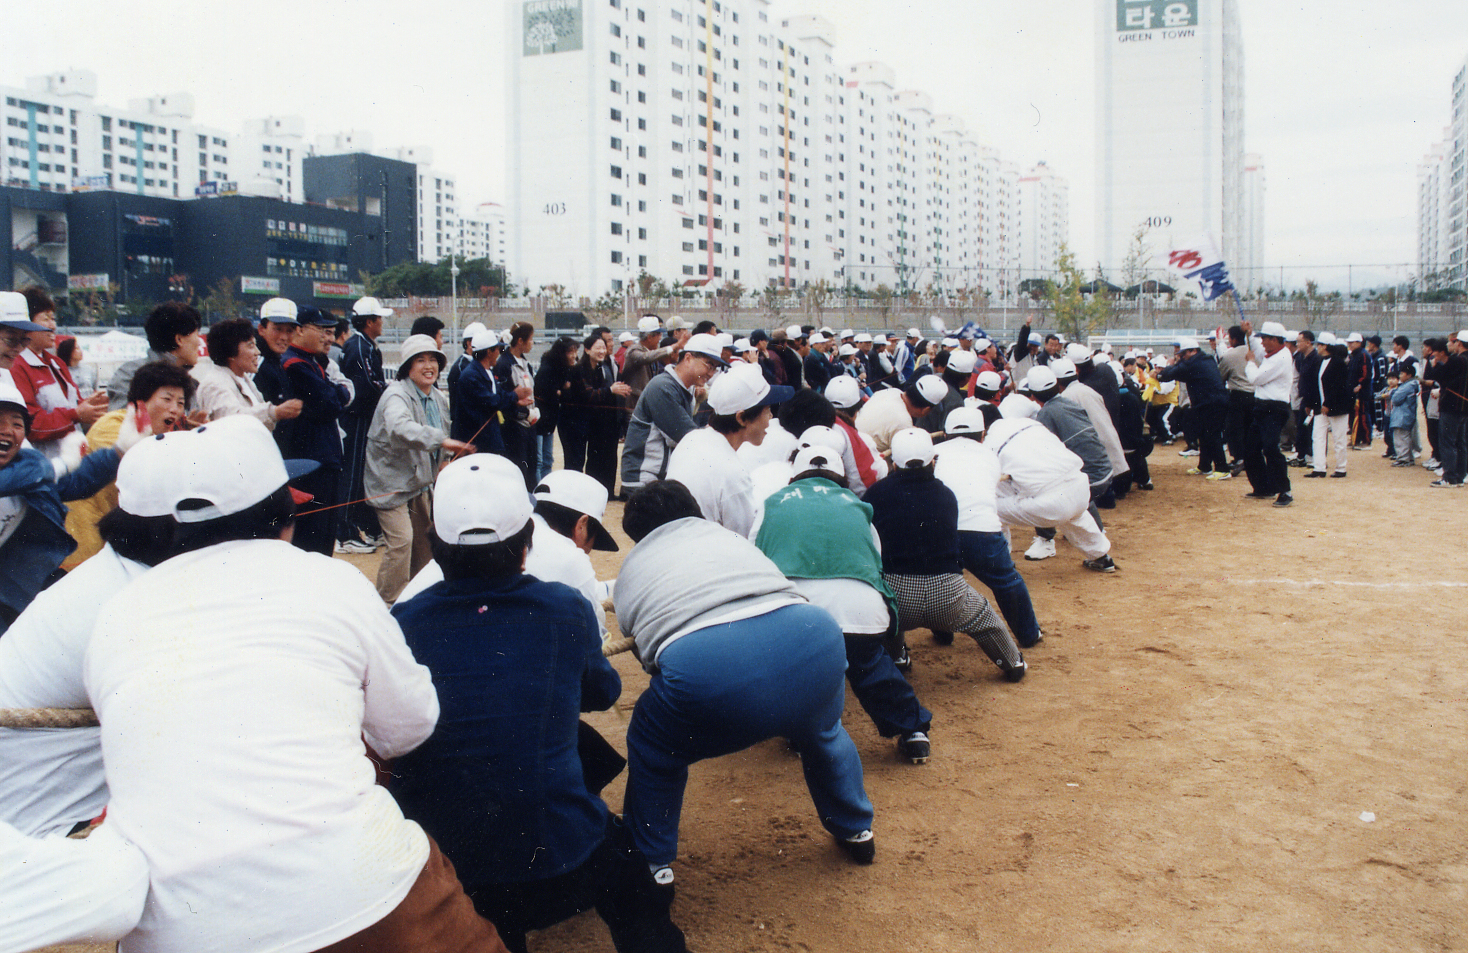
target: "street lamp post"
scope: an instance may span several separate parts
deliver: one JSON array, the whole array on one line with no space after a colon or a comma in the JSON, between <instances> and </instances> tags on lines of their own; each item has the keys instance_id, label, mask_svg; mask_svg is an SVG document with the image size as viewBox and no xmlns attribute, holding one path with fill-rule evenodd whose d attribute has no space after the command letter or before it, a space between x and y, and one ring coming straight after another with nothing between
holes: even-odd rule
<instances>
[{"instance_id":1,"label":"street lamp post","mask_svg":"<svg viewBox=\"0 0 1468 953\"><path fill-rule=\"evenodd\" d=\"M460 272L452 252L450 258L451 292L452 299L451 304L452 324L454 331L454 339L459 341L459 329L457 295L457 278Z\"/></svg>"}]
</instances>

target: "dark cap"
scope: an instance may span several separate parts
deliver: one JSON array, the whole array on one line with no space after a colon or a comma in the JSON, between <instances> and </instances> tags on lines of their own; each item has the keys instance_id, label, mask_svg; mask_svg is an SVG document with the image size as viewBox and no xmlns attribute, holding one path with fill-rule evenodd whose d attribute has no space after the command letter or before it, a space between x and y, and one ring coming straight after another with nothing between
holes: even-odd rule
<instances>
[{"instance_id":1,"label":"dark cap","mask_svg":"<svg viewBox=\"0 0 1468 953\"><path fill-rule=\"evenodd\" d=\"M321 309L309 307L299 308L297 314L297 322L302 325L311 325L335 328L340 320L337 316Z\"/></svg>"}]
</instances>

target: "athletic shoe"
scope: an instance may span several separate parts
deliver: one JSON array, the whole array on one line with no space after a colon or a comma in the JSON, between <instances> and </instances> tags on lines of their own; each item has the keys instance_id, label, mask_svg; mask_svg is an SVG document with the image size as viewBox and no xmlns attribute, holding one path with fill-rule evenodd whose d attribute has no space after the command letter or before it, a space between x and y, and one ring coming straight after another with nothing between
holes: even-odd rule
<instances>
[{"instance_id":1,"label":"athletic shoe","mask_svg":"<svg viewBox=\"0 0 1468 953\"><path fill-rule=\"evenodd\" d=\"M868 865L873 863L875 855L875 844L873 835L870 830L865 830L851 837L837 840L838 846L857 864Z\"/></svg>"},{"instance_id":2,"label":"athletic shoe","mask_svg":"<svg viewBox=\"0 0 1468 953\"><path fill-rule=\"evenodd\" d=\"M1252 492L1244 495L1246 499L1261 500L1274 498L1275 494L1258 492Z\"/></svg>"},{"instance_id":3,"label":"athletic shoe","mask_svg":"<svg viewBox=\"0 0 1468 953\"><path fill-rule=\"evenodd\" d=\"M1422 464L1424 468L1431 470L1439 469L1441 465L1439 460L1435 457L1431 457Z\"/></svg>"},{"instance_id":4,"label":"athletic shoe","mask_svg":"<svg viewBox=\"0 0 1468 953\"><path fill-rule=\"evenodd\" d=\"M1016 683L1022 680L1025 676L1027 672L1027 664L1021 655L1018 665L1010 666L1002 662L997 663L1003 673L1005 680L1012 683Z\"/></svg>"},{"instance_id":5,"label":"athletic shoe","mask_svg":"<svg viewBox=\"0 0 1468 953\"><path fill-rule=\"evenodd\" d=\"M894 666L900 671L904 673L910 672L912 667L912 660L905 641L901 647L899 652L893 660Z\"/></svg>"},{"instance_id":6,"label":"athletic shoe","mask_svg":"<svg viewBox=\"0 0 1468 953\"><path fill-rule=\"evenodd\" d=\"M1188 449L1178 453L1179 457L1195 457L1200 455L1200 450Z\"/></svg>"},{"instance_id":7,"label":"athletic shoe","mask_svg":"<svg viewBox=\"0 0 1468 953\"><path fill-rule=\"evenodd\" d=\"M1389 451L1382 454L1383 459L1389 459L1393 457L1393 451Z\"/></svg>"},{"instance_id":8,"label":"athletic shoe","mask_svg":"<svg viewBox=\"0 0 1468 953\"><path fill-rule=\"evenodd\" d=\"M381 548L386 546L387 542L384 535L372 535L363 533L363 537L366 543L376 548Z\"/></svg>"},{"instance_id":9,"label":"athletic shoe","mask_svg":"<svg viewBox=\"0 0 1468 953\"><path fill-rule=\"evenodd\" d=\"M1245 463L1235 461L1230 464L1229 471L1235 478L1245 471Z\"/></svg>"},{"instance_id":10,"label":"athletic shoe","mask_svg":"<svg viewBox=\"0 0 1468 953\"><path fill-rule=\"evenodd\" d=\"M1304 475L1307 478L1325 478L1327 475L1325 471L1319 470L1310 470L1312 471Z\"/></svg>"},{"instance_id":11,"label":"athletic shoe","mask_svg":"<svg viewBox=\"0 0 1468 953\"><path fill-rule=\"evenodd\" d=\"M1232 479L1237 475L1229 471L1215 471L1205 478L1210 481L1220 481Z\"/></svg>"},{"instance_id":12,"label":"athletic shoe","mask_svg":"<svg viewBox=\"0 0 1468 953\"><path fill-rule=\"evenodd\" d=\"M1145 483L1140 485L1139 489L1146 491L1150 491L1154 489L1154 485L1150 480Z\"/></svg>"},{"instance_id":13,"label":"athletic shoe","mask_svg":"<svg viewBox=\"0 0 1468 953\"><path fill-rule=\"evenodd\" d=\"M1434 488L1459 488L1464 485L1461 483L1453 483L1443 479L1439 479L1428 485Z\"/></svg>"},{"instance_id":14,"label":"athletic shoe","mask_svg":"<svg viewBox=\"0 0 1468 953\"><path fill-rule=\"evenodd\" d=\"M1036 536L1030 547L1025 551L1024 558L1030 561L1038 561L1056 556L1056 545L1054 540Z\"/></svg>"},{"instance_id":15,"label":"athletic shoe","mask_svg":"<svg viewBox=\"0 0 1468 953\"><path fill-rule=\"evenodd\" d=\"M925 732L917 731L909 734L899 739L898 744L899 754L911 764L925 764L930 758L930 742Z\"/></svg>"},{"instance_id":16,"label":"athletic shoe","mask_svg":"<svg viewBox=\"0 0 1468 953\"><path fill-rule=\"evenodd\" d=\"M1109 553L1093 559L1083 560L1082 564L1085 568L1102 573L1113 573L1118 569Z\"/></svg>"},{"instance_id":17,"label":"athletic shoe","mask_svg":"<svg viewBox=\"0 0 1468 953\"><path fill-rule=\"evenodd\" d=\"M1189 475L1210 475L1215 471L1209 470L1204 470L1194 467L1184 471Z\"/></svg>"},{"instance_id":18,"label":"athletic shoe","mask_svg":"<svg viewBox=\"0 0 1468 953\"><path fill-rule=\"evenodd\" d=\"M934 630L931 632L933 643L940 645L949 646L953 644L954 640L954 633L950 631L944 631Z\"/></svg>"},{"instance_id":19,"label":"athletic shoe","mask_svg":"<svg viewBox=\"0 0 1468 953\"><path fill-rule=\"evenodd\" d=\"M1304 458L1296 457L1287 461L1287 466L1297 468L1309 468L1310 464L1308 460Z\"/></svg>"},{"instance_id":20,"label":"athletic shoe","mask_svg":"<svg viewBox=\"0 0 1468 953\"><path fill-rule=\"evenodd\" d=\"M361 555L376 553L376 547L368 544L358 539L339 542L335 545L335 553L340 554L354 554Z\"/></svg>"},{"instance_id":21,"label":"athletic shoe","mask_svg":"<svg viewBox=\"0 0 1468 953\"><path fill-rule=\"evenodd\" d=\"M1392 467L1396 468L1399 467L1411 467L1414 465L1412 462L1403 460L1397 460L1392 463Z\"/></svg>"},{"instance_id":22,"label":"athletic shoe","mask_svg":"<svg viewBox=\"0 0 1468 953\"><path fill-rule=\"evenodd\" d=\"M1287 493L1280 493L1273 505L1277 507L1287 507L1292 505L1293 499L1291 495Z\"/></svg>"},{"instance_id":23,"label":"athletic shoe","mask_svg":"<svg viewBox=\"0 0 1468 953\"><path fill-rule=\"evenodd\" d=\"M1343 471L1337 471L1330 474L1331 478L1346 478L1348 474Z\"/></svg>"}]
</instances>

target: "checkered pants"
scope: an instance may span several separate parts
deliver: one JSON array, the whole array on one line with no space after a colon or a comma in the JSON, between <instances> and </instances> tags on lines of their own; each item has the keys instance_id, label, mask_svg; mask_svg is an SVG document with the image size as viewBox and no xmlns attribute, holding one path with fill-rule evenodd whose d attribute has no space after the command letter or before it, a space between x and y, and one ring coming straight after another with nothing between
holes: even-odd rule
<instances>
[{"instance_id":1,"label":"checkered pants","mask_svg":"<svg viewBox=\"0 0 1468 953\"><path fill-rule=\"evenodd\" d=\"M896 595L902 629L909 630L920 628L968 634L998 667L1006 670L1021 664L1022 656L1012 635L985 597L970 586L961 574L911 575L883 573L883 579Z\"/></svg>"}]
</instances>

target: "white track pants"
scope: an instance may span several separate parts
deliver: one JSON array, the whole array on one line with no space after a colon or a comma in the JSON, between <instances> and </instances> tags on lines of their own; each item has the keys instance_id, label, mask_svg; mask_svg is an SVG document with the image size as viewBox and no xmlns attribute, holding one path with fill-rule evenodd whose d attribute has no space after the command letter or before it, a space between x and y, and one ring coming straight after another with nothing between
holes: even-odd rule
<instances>
[{"instance_id":1,"label":"white track pants","mask_svg":"<svg viewBox=\"0 0 1468 953\"><path fill-rule=\"evenodd\" d=\"M1090 495L1088 483L1083 473L1077 472L1074 476L1032 495L1022 495L1011 480L1000 481L997 490L997 511L1002 522L1009 526L1054 527L1088 559L1097 558L1108 553L1111 547L1110 541L1089 513Z\"/></svg>"}]
</instances>

